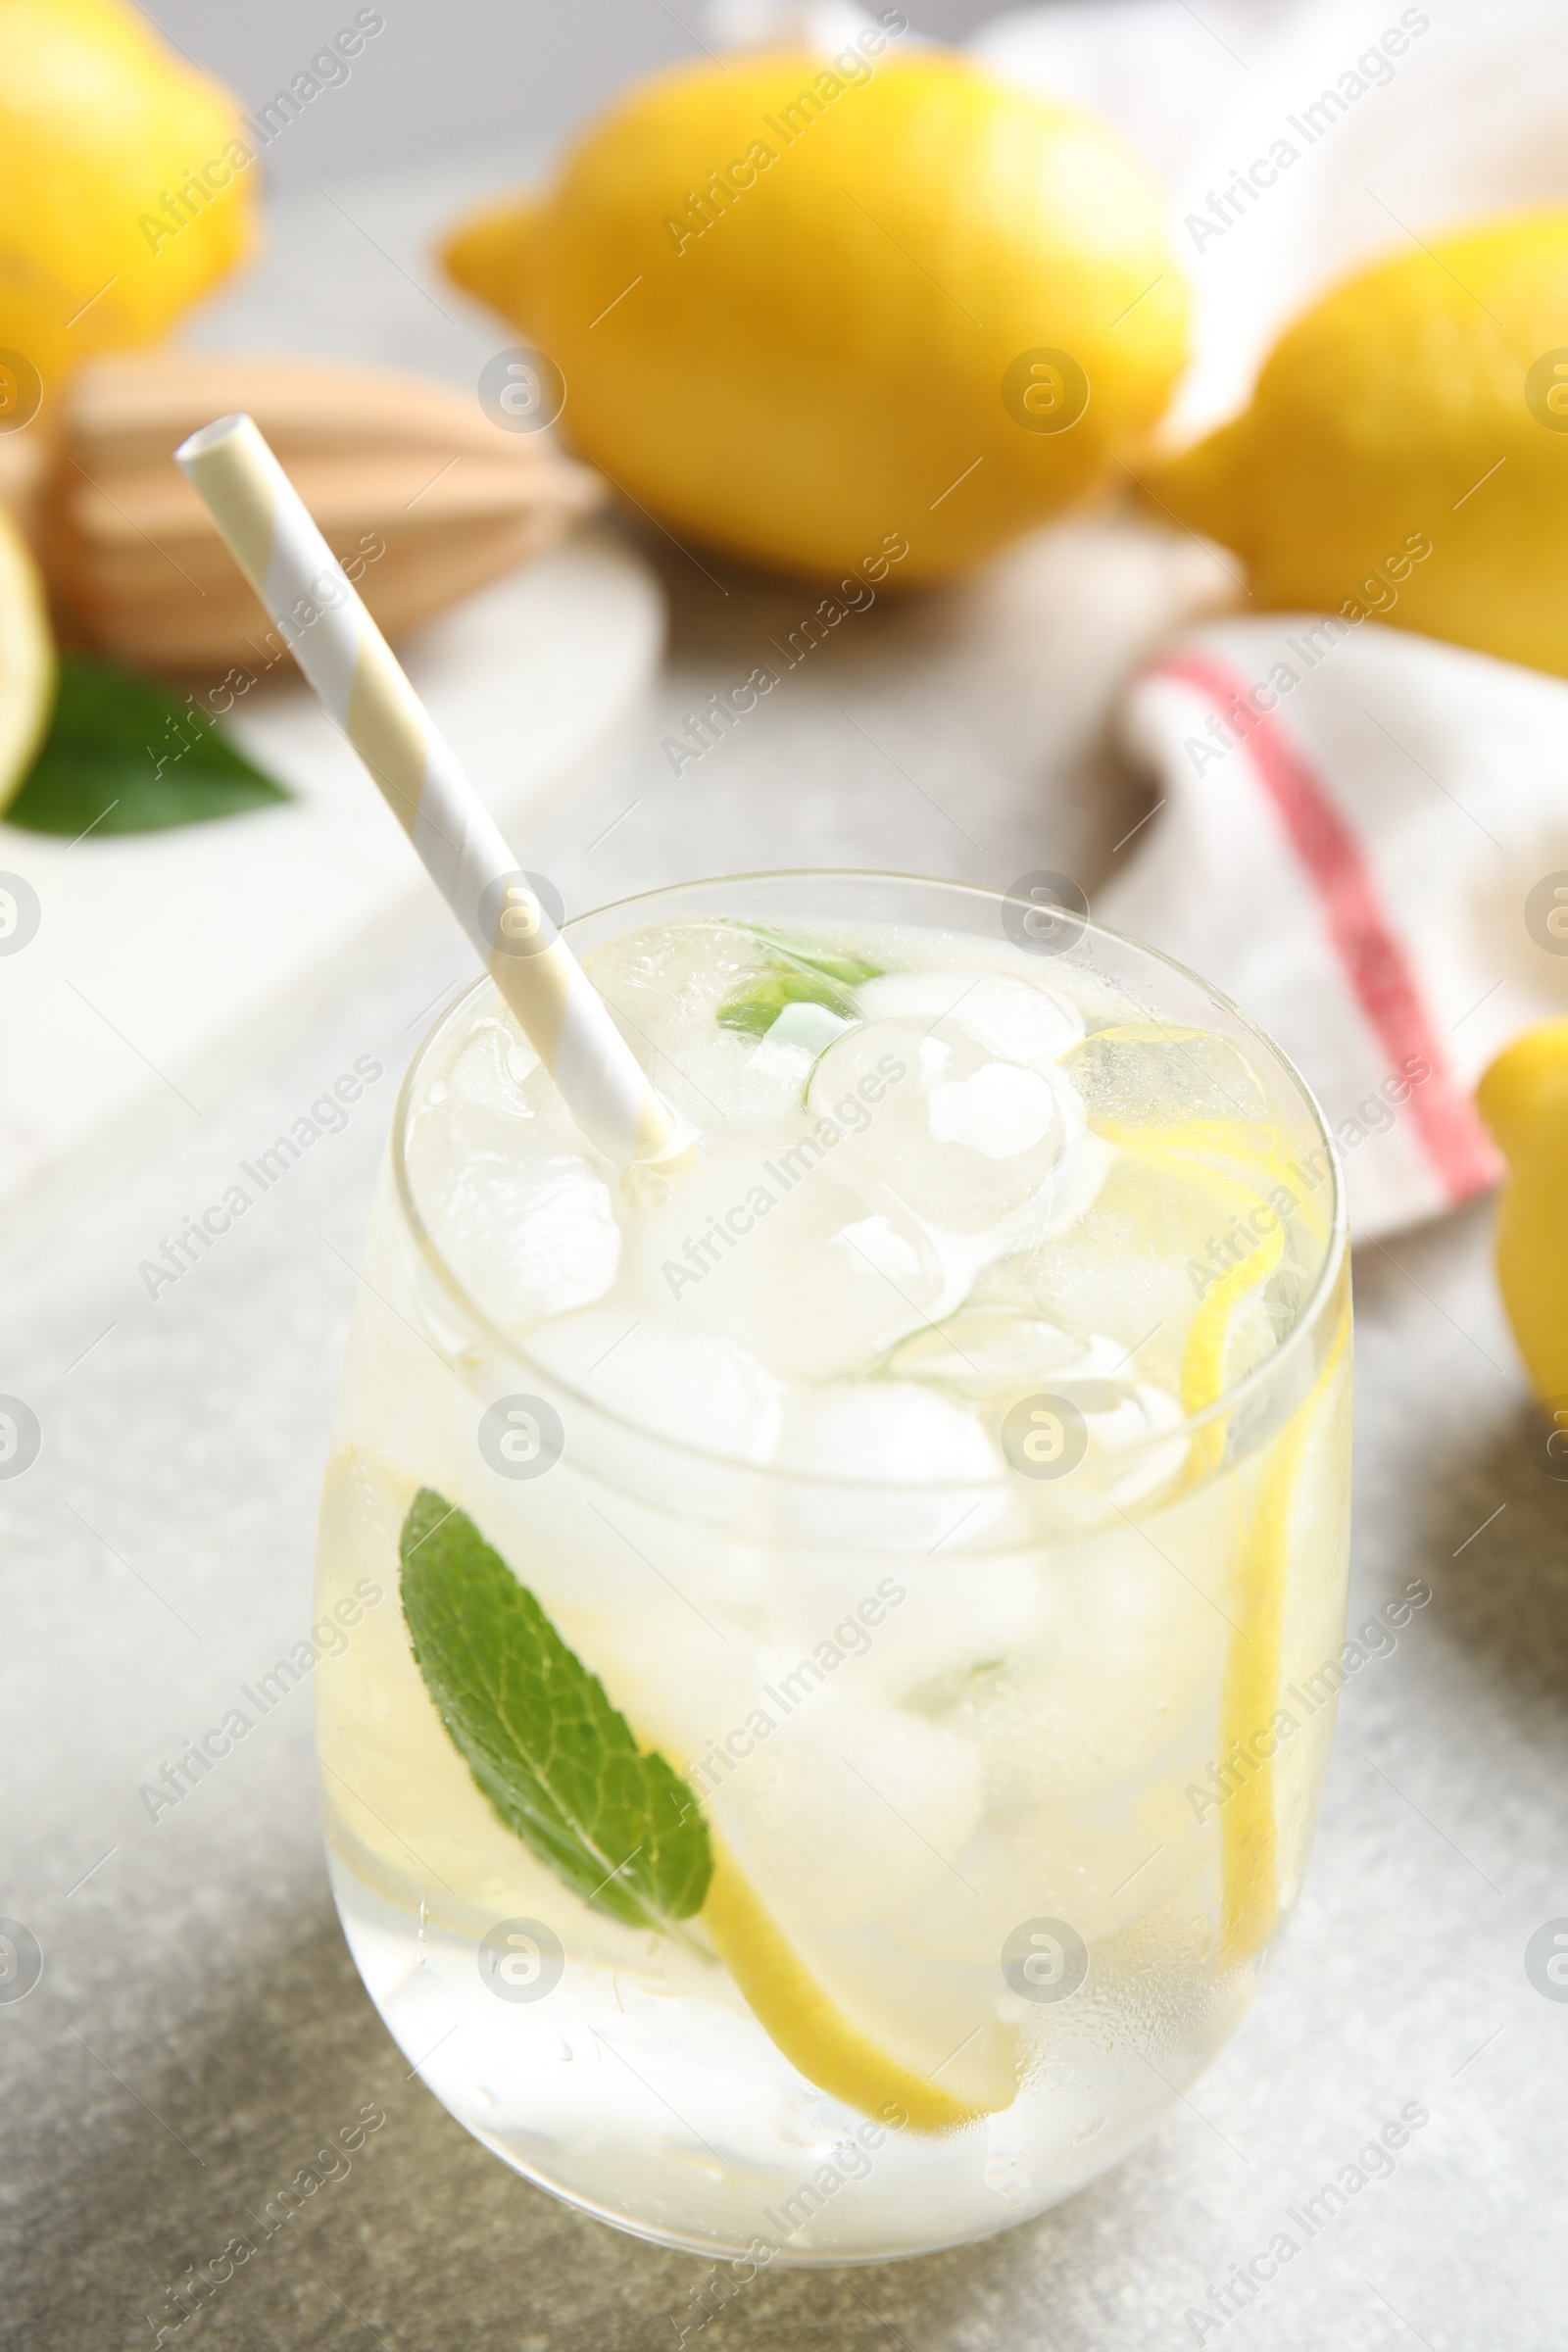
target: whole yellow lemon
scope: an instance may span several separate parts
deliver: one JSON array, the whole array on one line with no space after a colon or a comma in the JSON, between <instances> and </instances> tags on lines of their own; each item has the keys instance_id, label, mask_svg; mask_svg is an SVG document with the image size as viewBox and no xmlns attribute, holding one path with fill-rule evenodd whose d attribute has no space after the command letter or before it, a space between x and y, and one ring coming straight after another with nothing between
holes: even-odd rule
<instances>
[{"instance_id":1,"label":"whole yellow lemon","mask_svg":"<svg viewBox=\"0 0 1568 2352\"><path fill-rule=\"evenodd\" d=\"M1266 361L1248 411L1152 476L1152 492L1181 521L1244 556L1254 602L1267 608L1322 610L1377 619L1568 675L1568 212L1557 211L1482 224L1424 249L1412 248L1342 284L1288 330Z\"/></svg>"},{"instance_id":2,"label":"whole yellow lemon","mask_svg":"<svg viewBox=\"0 0 1568 2352\"><path fill-rule=\"evenodd\" d=\"M887 55L892 11L835 57L774 52L667 72L636 84L578 143L548 192L489 209L458 228L443 257L454 279L514 321L565 378L564 423L577 448L672 531L810 576L828 575L902 546L899 578L934 580L970 566L1091 487L1162 412L1184 356L1188 293L1163 240L1159 194L1136 158L1099 122L1014 91L959 56L936 50Z\"/></svg>"},{"instance_id":3,"label":"whole yellow lemon","mask_svg":"<svg viewBox=\"0 0 1568 2352\"><path fill-rule=\"evenodd\" d=\"M1568 1196L1568 1019L1558 1018L1528 1032L1494 1059L1477 1090L1478 1105L1510 1168L1497 1208L1496 1263L1499 1286L1514 1335L1538 1399L1568 1405L1568 1231L1563 1214ZM1567 1429L1556 1448L1568 1460Z\"/></svg>"},{"instance_id":4,"label":"whole yellow lemon","mask_svg":"<svg viewBox=\"0 0 1568 2352\"><path fill-rule=\"evenodd\" d=\"M250 243L251 180L241 164L238 110L219 84L190 70L134 10L114 0L0 0L0 423L24 421L75 366L98 351L148 343L231 267Z\"/></svg>"}]
</instances>

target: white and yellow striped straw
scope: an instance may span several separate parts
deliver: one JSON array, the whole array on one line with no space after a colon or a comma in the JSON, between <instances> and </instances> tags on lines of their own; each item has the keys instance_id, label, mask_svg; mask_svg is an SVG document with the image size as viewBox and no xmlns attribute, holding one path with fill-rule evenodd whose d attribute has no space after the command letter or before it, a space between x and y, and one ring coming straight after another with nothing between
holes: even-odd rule
<instances>
[{"instance_id":1,"label":"white and yellow striped straw","mask_svg":"<svg viewBox=\"0 0 1568 2352\"><path fill-rule=\"evenodd\" d=\"M361 758L556 1082L577 1125L622 1166L682 1147L674 1115L650 1083L511 851L250 416L220 417L187 438L173 454L315 691Z\"/></svg>"}]
</instances>

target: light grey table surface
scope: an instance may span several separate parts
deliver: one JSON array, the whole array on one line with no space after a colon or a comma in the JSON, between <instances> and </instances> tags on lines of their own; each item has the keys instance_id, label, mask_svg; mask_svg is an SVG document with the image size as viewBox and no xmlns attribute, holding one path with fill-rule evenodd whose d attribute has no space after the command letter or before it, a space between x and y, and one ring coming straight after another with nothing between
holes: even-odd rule
<instances>
[{"instance_id":1,"label":"light grey table surface","mask_svg":"<svg viewBox=\"0 0 1568 2352\"><path fill-rule=\"evenodd\" d=\"M36 1990L0 2010L5 2159L0 2343L31 2352L109 2352L153 2342L186 2264L207 2262L368 2101L388 2118L344 2177L324 2186L171 2342L254 2352L385 2344L406 2352L647 2352L676 2342L706 2266L612 2233L516 2179L462 2132L409 2071L361 1988L333 1916L318 1840L308 1692L293 1693L188 1799L151 1825L136 1791L307 1626L315 1513L367 1205L399 1071L465 951L436 922L266 1076L192 1121L190 1137L6 1272L0 1387L31 1399L46 1430L42 1459L4 1498L3 1913L27 1923L46 1956ZM699 2337L721 2352L1174 2348L1198 2340L1189 2314L1409 2101L1431 2121L1210 2344L1555 2352L1567 2335L1568 2010L1526 1981L1525 1940L1568 1906L1564 1784L1568 1691L1567 1492L1541 1473L1489 1267L1489 1211L1484 1207L1358 1256L1358 1464L1352 1623L1418 1575L1434 1598L1348 1688L1313 1871L1267 1987L1236 2041L1146 2147L1067 2206L986 2246L852 2274L764 2274ZM576 909L664 880L762 865L886 864L1004 884L1044 864L1100 884L1149 799L1105 746L1115 685L1143 649L1215 592L1202 553L1106 517L1045 534L974 586L859 615L678 783L659 748L682 710L743 675L807 608L800 592L648 537L670 596L670 662L655 697L578 783L539 810L524 847ZM289 199L264 270L202 324L203 339L368 356L471 380L504 336L419 271L425 231L499 171L491 160ZM152 1303L136 1262L363 1053L386 1064L385 1082L189 1275Z\"/></svg>"}]
</instances>

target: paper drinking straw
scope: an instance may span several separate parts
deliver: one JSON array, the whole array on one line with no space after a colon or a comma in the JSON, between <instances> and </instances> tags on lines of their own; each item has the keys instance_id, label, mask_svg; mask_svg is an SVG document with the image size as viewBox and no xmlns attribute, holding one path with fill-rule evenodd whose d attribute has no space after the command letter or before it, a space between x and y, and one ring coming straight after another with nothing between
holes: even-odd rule
<instances>
[{"instance_id":1,"label":"paper drinking straw","mask_svg":"<svg viewBox=\"0 0 1568 2352\"><path fill-rule=\"evenodd\" d=\"M173 453L306 676L369 771L555 1081L579 1128L619 1164L659 1157L680 1144L673 1112L653 1088L443 738L252 418L235 414L192 433Z\"/></svg>"}]
</instances>

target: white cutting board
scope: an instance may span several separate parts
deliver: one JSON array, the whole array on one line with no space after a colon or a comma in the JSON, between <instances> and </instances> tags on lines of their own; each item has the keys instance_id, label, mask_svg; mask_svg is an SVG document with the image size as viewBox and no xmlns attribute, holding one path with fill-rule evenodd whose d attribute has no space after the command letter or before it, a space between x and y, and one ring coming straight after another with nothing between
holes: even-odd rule
<instances>
[{"instance_id":1,"label":"white cutting board","mask_svg":"<svg viewBox=\"0 0 1568 2352\"><path fill-rule=\"evenodd\" d=\"M352 753L301 683L278 682L234 714L233 737L258 764L299 796L287 805L151 834L67 843L0 823L0 872L22 875L41 905L38 931L21 951L0 956L0 1247L14 1247L196 1120L440 910L412 850ZM400 648L413 682L506 831L545 788L564 783L646 685L662 652L662 594L649 567L610 530L592 528L454 608Z\"/></svg>"}]
</instances>

